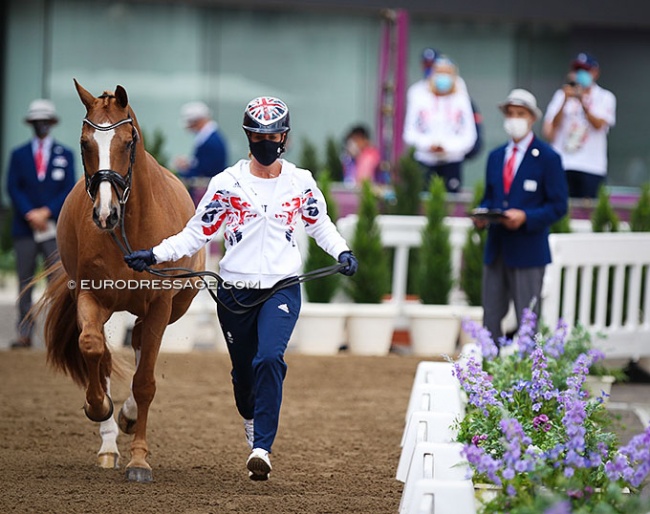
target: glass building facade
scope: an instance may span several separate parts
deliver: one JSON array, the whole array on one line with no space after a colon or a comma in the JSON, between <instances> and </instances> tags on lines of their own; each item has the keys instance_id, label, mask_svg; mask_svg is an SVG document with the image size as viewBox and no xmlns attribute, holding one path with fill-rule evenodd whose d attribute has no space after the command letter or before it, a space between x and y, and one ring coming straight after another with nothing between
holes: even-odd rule
<instances>
[{"instance_id":1,"label":"glass building facade","mask_svg":"<svg viewBox=\"0 0 650 514\"><path fill-rule=\"evenodd\" d=\"M169 158L191 152L192 138L180 125L179 112L182 103L200 99L210 106L227 139L231 163L248 155L247 142L241 128L243 107L257 95L276 95L288 103L292 116L292 129L287 158L297 163L304 141L314 144L323 160L327 138L339 141L351 126L362 122L375 130L378 115L380 42L384 20L379 9L340 6L299 8L295 4L265 8L260 4L209 2L91 2L79 0L12 0L5 4L0 147L4 180L10 150L31 135L23 119L32 98L52 98L62 119L52 135L76 148L85 111L74 88L73 78L95 95L123 85L146 136L159 130L165 138L164 153ZM475 14L446 13L444 17L414 10L409 17L407 83L420 79L420 52L429 45L453 57L485 120L485 150L465 167L465 187L481 181L488 150L506 140L497 106L514 86L532 90L543 110L563 80L572 57L581 50L595 54L601 63L601 85L618 96L617 124L609 135L609 186L636 187L649 180L650 156L646 123L650 107L650 96L645 93L650 81L650 27L597 24L585 25L560 19L535 21Z\"/></svg>"}]
</instances>

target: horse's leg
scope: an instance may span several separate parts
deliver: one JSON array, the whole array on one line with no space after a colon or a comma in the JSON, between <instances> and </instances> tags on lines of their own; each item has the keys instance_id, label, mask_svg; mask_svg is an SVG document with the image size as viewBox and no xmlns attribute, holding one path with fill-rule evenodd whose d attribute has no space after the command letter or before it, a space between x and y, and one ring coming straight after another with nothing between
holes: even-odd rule
<instances>
[{"instance_id":1,"label":"horse's leg","mask_svg":"<svg viewBox=\"0 0 650 514\"><path fill-rule=\"evenodd\" d=\"M131 385L131 393L120 409L118 416L118 427L126 434L134 434L137 417L137 404L133 395L133 382ZM142 321L139 317L135 322L132 332L131 343L135 353L136 369L138 368L141 354L142 330Z\"/></svg>"},{"instance_id":2,"label":"horse's leg","mask_svg":"<svg viewBox=\"0 0 650 514\"><path fill-rule=\"evenodd\" d=\"M100 423L99 431L102 440L102 444L98 453L98 465L103 468L115 469L119 468L119 460L120 454L117 446L118 426L113 416ZM110 398L110 378L107 377L107 393Z\"/></svg>"},{"instance_id":3,"label":"horse's leg","mask_svg":"<svg viewBox=\"0 0 650 514\"><path fill-rule=\"evenodd\" d=\"M131 459L126 468L126 476L129 481L148 482L153 481L152 470L146 460L148 449L146 438L147 421L149 408L156 392L155 375L155 366L161 343L163 334L169 320L171 311L171 298L163 297L150 304L147 314L142 319L141 327L138 334L134 331L134 337L139 337L134 343L134 348L139 348L140 353L136 371L133 378L132 393L137 405L137 415L134 438L131 444Z\"/></svg>"},{"instance_id":4,"label":"horse's leg","mask_svg":"<svg viewBox=\"0 0 650 514\"><path fill-rule=\"evenodd\" d=\"M84 408L87 417L93 421L102 422L110 418L113 412L113 404L105 390L105 386L102 382L109 377L102 377L100 372L102 361L105 357L105 352L109 351L105 343L103 328L104 324L109 318L111 313L97 301L90 292L83 291L78 295L77 306L77 319L80 331L79 342L80 350L85 362L88 374L88 383L86 391L86 401Z\"/></svg>"}]
</instances>

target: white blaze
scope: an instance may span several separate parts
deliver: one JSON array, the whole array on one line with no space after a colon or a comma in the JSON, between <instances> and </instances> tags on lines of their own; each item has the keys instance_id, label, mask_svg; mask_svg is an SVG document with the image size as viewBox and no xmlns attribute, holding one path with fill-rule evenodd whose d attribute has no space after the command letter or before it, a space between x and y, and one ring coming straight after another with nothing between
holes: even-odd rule
<instances>
[{"instance_id":1,"label":"white blaze","mask_svg":"<svg viewBox=\"0 0 650 514\"><path fill-rule=\"evenodd\" d=\"M114 129L106 131L94 131L94 138L98 145L99 165L100 170L110 169L110 149L112 139L115 133ZM106 221L109 217L112 197L112 187L109 182L105 181L100 183L98 192L99 202L99 208L98 217L102 226L106 228Z\"/></svg>"}]
</instances>

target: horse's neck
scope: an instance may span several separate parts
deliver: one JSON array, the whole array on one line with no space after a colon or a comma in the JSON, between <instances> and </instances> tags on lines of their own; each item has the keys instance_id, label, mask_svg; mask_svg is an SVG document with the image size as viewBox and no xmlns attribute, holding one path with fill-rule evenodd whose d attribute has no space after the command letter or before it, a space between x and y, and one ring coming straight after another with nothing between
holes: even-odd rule
<instances>
[{"instance_id":1,"label":"horse's neck","mask_svg":"<svg viewBox=\"0 0 650 514\"><path fill-rule=\"evenodd\" d=\"M152 192L155 188L154 186L156 182L161 180L157 162L144 150L144 147L137 149L141 151L139 157L134 164L132 172L131 185L131 195L135 196L138 204L149 204L152 200Z\"/></svg>"}]
</instances>

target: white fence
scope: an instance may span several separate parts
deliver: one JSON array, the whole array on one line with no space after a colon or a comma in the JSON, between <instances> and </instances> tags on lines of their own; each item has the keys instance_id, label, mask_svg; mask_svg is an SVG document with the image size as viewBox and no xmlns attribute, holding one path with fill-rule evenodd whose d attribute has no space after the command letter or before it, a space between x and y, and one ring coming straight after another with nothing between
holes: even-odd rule
<instances>
[{"instance_id":1,"label":"white fence","mask_svg":"<svg viewBox=\"0 0 650 514\"><path fill-rule=\"evenodd\" d=\"M650 233L587 233L583 234L553 234L549 237L554 262L546 270L542 304L542 317L548 325L554 326L561 317L569 326L582 325L594 335L601 334L606 338L593 337L594 343L604 351L608 358L637 358L650 356L650 244Z\"/></svg>"},{"instance_id":2,"label":"white fence","mask_svg":"<svg viewBox=\"0 0 650 514\"><path fill-rule=\"evenodd\" d=\"M560 317L572 326L579 322L593 334L603 333L607 339L594 339L610 358L634 358L650 356L650 253L650 233L622 233L592 234L589 220L572 220L572 234L553 234L549 237L554 261L547 269L543 291L542 316L545 322L552 327ZM409 250L421 245L421 232L427 220L422 216L402 216L380 215L378 219L383 246L394 249L393 269L390 302L397 305L399 316L396 328L409 328L405 313ZM197 347L211 347L215 332L219 333L214 304L204 293L194 301L183 326L191 326L192 330L179 338L170 331L163 347L173 351L187 351ZM458 288L463 247L471 221L467 218L447 217L444 222L451 228L452 262L454 286L449 303L461 306L465 305L464 295ZM346 239L351 242L357 219L355 214L339 219L337 226ZM131 320L125 319L116 326L112 340L119 345L124 332ZM305 254L307 237L302 229L296 233L301 251ZM209 260L209 269L217 269L215 258ZM217 346L222 347L223 343L220 337Z\"/></svg>"}]
</instances>

